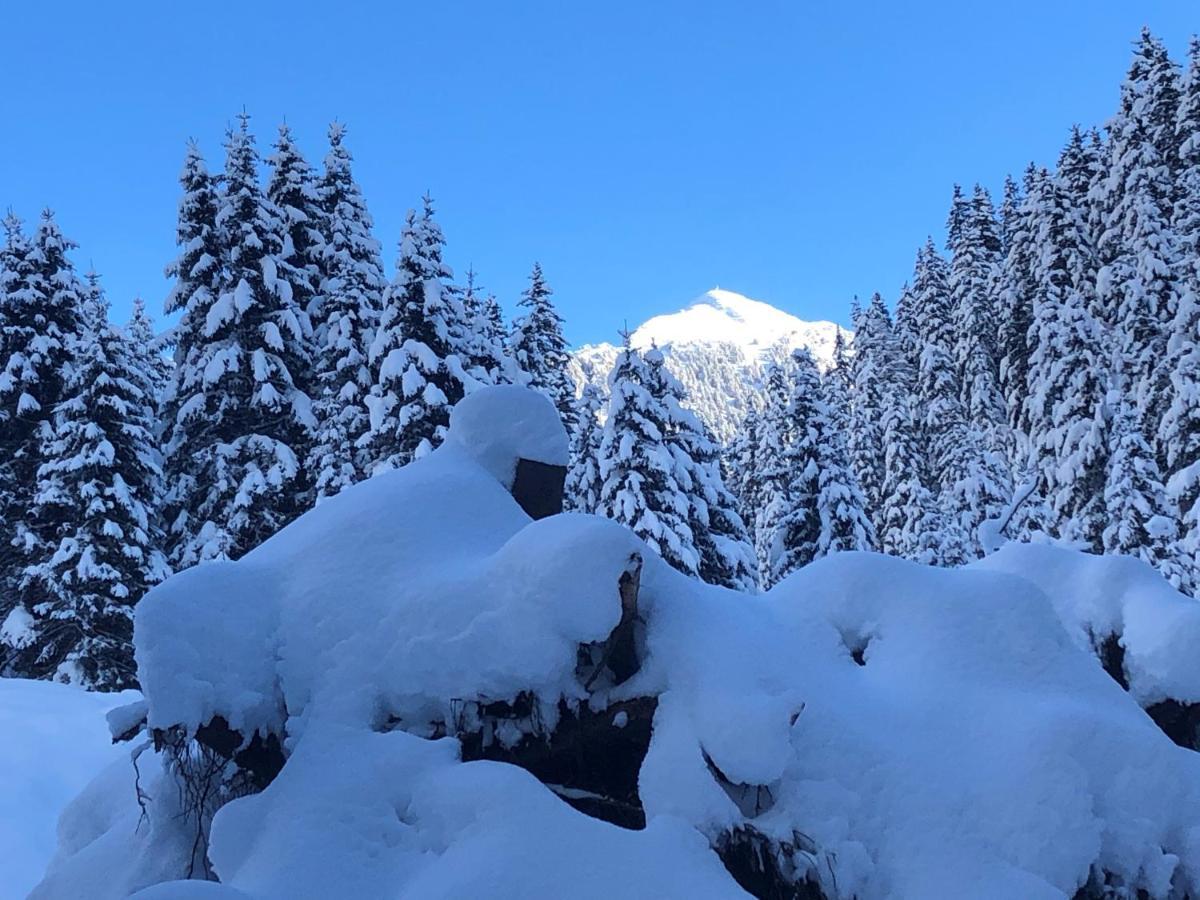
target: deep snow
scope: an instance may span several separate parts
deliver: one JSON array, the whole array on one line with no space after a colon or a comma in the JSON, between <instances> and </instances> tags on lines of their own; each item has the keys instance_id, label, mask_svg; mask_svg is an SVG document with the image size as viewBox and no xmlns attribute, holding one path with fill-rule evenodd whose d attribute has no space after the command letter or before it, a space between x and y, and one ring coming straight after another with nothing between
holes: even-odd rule
<instances>
[{"instance_id":1,"label":"deep snow","mask_svg":"<svg viewBox=\"0 0 1200 900\"><path fill-rule=\"evenodd\" d=\"M114 759L128 759L128 746L113 746L105 719L106 711L136 700L137 693L109 694L87 693L76 687L42 681L0 678L0 900L19 900L37 884L56 847L56 824L60 810L106 765Z\"/></svg>"},{"instance_id":2,"label":"deep snow","mask_svg":"<svg viewBox=\"0 0 1200 900\"><path fill-rule=\"evenodd\" d=\"M846 553L811 564L761 596L705 586L670 569L624 528L594 517L564 514L532 523L505 489L517 456L556 464L563 447L550 402L524 391L483 389L458 407L446 445L404 469L378 476L324 503L237 563L213 563L182 573L154 590L138 608L136 641L151 726L193 729L219 714L246 735L255 730L284 736L289 760L266 790L225 804L213 820L209 860L229 890L182 885L148 890L146 898L461 897L742 897L710 845L724 832L747 823L780 841L812 840L809 862L827 894L868 898L1065 898L1099 870L1158 896L1200 885L1200 757L1170 742L1137 704L1158 695L1200 697L1198 668L1176 645L1200 628L1200 607L1172 592L1146 565L1051 547L1006 547L982 564L950 572L873 554ZM642 670L619 687L591 692L593 709L628 697L658 697L653 734L637 783L648 827L628 831L576 812L525 770L493 761L460 762L455 738L433 739L464 699L507 700L533 690L550 728L562 697L574 704L589 693L576 674L577 646L604 638L621 617L617 581L641 553ZM117 897L179 875L192 838L180 824L177 793L147 751L140 757L148 820L140 828L128 761L110 766L64 814L58 858L34 898ZM1086 636L1119 618L1132 678L1129 694L1103 671ZM771 796L764 812L747 807L742 790ZM718 784L709 761L736 786Z\"/></svg>"}]
</instances>

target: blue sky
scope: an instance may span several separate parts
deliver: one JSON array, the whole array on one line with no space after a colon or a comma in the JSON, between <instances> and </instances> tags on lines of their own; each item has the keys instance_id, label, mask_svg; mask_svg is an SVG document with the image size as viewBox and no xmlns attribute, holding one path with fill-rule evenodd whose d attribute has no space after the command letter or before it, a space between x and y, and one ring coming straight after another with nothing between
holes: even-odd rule
<instances>
[{"instance_id":1,"label":"blue sky","mask_svg":"<svg viewBox=\"0 0 1200 900\"><path fill-rule=\"evenodd\" d=\"M265 150L285 115L314 163L324 158L327 122L343 120L390 269L405 210L428 188L438 203L451 265L461 272L470 263L510 311L534 259L547 271L573 342L611 339L622 322L677 308L715 284L769 301L802 317L847 320L848 298L878 290L893 299L925 234L940 237L953 182L982 182L998 193L1004 175L1032 159L1051 164L1072 123L1101 124L1113 111L1134 38L1147 23L1182 61L1190 32L1200 28L1195 2L820 3L598 2L291 3L10 3L5 12L5 81L0 108L8 132L0 146L0 201L30 220L47 204L103 277L118 317L138 293L157 311L168 286L161 269L172 258L178 174L187 137L198 138L213 168L220 167L223 129L244 104Z\"/></svg>"}]
</instances>

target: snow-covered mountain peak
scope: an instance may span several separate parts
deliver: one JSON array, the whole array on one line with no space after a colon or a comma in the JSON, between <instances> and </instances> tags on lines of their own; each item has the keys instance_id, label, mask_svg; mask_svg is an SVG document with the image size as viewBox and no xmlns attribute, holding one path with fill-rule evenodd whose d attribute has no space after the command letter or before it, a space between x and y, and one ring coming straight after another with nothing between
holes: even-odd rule
<instances>
[{"instance_id":1,"label":"snow-covered mountain peak","mask_svg":"<svg viewBox=\"0 0 1200 900\"><path fill-rule=\"evenodd\" d=\"M682 310L652 317L633 332L631 339L634 347L645 348L655 344L662 348L691 344L728 344L739 347L750 359L783 344L789 349L800 346L807 346L824 369L830 362L838 326L830 321L807 322L769 304L729 290L714 287Z\"/></svg>"},{"instance_id":2,"label":"snow-covered mountain peak","mask_svg":"<svg viewBox=\"0 0 1200 900\"><path fill-rule=\"evenodd\" d=\"M827 321L807 322L766 303L729 290L713 288L679 311L651 317L630 334L631 345L641 350L656 346L663 350L667 366L686 387L689 404L723 442L732 438L747 410L760 406L765 364L785 357L793 348L808 347L821 370L831 366L838 325ZM580 347L574 354L572 372L578 383L590 382L603 387L619 351L611 342ZM849 341L852 333L841 329Z\"/></svg>"}]
</instances>

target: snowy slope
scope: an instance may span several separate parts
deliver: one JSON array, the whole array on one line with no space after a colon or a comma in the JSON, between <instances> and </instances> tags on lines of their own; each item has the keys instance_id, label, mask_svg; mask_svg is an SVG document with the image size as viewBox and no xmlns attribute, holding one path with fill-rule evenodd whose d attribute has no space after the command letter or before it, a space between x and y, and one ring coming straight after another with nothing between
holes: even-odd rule
<instances>
[{"instance_id":1,"label":"snowy slope","mask_svg":"<svg viewBox=\"0 0 1200 900\"><path fill-rule=\"evenodd\" d=\"M673 571L628 531L609 521L572 513L531 522L508 492L518 456L553 465L564 459L565 437L548 400L521 390L489 388L459 405L447 443L424 460L356 486L309 512L240 561L192 568L155 589L139 606L135 641L151 727L195 730L218 715L242 733L286 736L286 763L264 790L225 803L213 819L208 857L225 888L203 888L203 896L265 900L331 897L741 897L719 854L723 838L749 828L787 850L786 871L813 875L828 898L1070 898L1091 879L1166 900L1200 888L1200 755L1173 744L1138 705L1159 696L1200 699L1200 668L1193 661L1200 611L1142 564L1051 547L1007 547L988 565L945 571L875 554L845 553L809 565L764 595L749 596L705 585ZM193 839L174 787L145 753L140 764L148 807L141 828L128 760L102 774L64 814L58 856L34 898L115 898L182 875ZM554 730L573 705L587 703L605 719L614 703L654 700L645 758L633 763L646 828L630 831L567 805L552 783L515 764L468 755L451 729L470 734L485 704L515 704L523 693L534 698L527 713L498 717L482 733L505 748ZM623 683L581 680L582 647L615 632L625 599L616 588L640 553L639 669ZM1123 690L1093 655L1091 640L1108 633L1122 641L1130 691ZM162 900L200 897L190 886L172 885L144 894ZM612 717L612 731L634 725L622 711Z\"/></svg>"},{"instance_id":2,"label":"snowy slope","mask_svg":"<svg viewBox=\"0 0 1200 900\"><path fill-rule=\"evenodd\" d=\"M105 720L106 711L135 699L137 693L109 694L88 693L67 685L19 679L0 679L0 900L22 899L37 884L56 847L56 825L60 811L106 764L120 757L128 758L129 746L113 746Z\"/></svg>"},{"instance_id":3,"label":"snowy slope","mask_svg":"<svg viewBox=\"0 0 1200 900\"><path fill-rule=\"evenodd\" d=\"M631 333L632 346L644 350L656 344L664 353L668 367L690 392L690 404L722 441L730 440L746 411L757 402L764 365L798 347L808 347L822 370L831 365L838 326L831 322L806 322L761 301L719 288L710 290L681 311L652 317ZM619 350L610 342L583 346L575 352L573 371L577 381L603 384Z\"/></svg>"}]
</instances>

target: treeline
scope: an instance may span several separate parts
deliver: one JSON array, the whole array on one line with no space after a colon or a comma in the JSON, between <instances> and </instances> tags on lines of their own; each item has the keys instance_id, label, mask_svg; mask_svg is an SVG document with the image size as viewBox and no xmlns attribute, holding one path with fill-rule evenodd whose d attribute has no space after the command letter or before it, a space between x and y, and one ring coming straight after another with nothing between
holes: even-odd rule
<instances>
[{"instance_id":1,"label":"treeline","mask_svg":"<svg viewBox=\"0 0 1200 900\"><path fill-rule=\"evenodd\" d=\"M839 501L817 506L823 535L865 514L872 528L855 529L855 545L949 567L977 558L999 539L1031 540L1046 534L1092 551L1140 556L1185 592L1197 593L1200 571L1200 43L1193 39L1187 71L1182 73L1159 40L1143 31L1106 135L1074 128L1053 170L1030 165L1020 184L1009 178L998 211L985 189L953 192L945 257L929 240L917 255L915 271L891 312L878 295L852 314L856 331L852 358L841 348L816 408L800 395L817 396L810 366L802 360L772 375L764 411L749 418L730 457L744 517L753 526L763 582L769 585L792 569L797 542L792 523L799 510L813 506L814 483L839 483ZM825 462L807 448L830 428L846 437L845 461L835 446Z\"/></svg>"}]
</instances>

